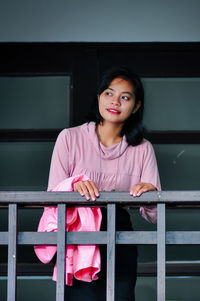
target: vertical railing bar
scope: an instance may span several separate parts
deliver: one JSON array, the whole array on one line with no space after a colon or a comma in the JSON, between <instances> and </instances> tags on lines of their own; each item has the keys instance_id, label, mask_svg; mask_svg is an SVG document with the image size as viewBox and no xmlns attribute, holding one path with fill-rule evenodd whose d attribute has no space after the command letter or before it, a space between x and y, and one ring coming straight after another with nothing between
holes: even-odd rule
<instances>
[{"instance_id":1,"label":"vertical railing bar","mask_svg":"<svg viewBox=\"0 0 200 301\"><path fill-rule=\"evenodd\" d=\"M165 204L158 204L157 207L158 212L157 229L157 301L165 301L166 289L165 279L166 273L166 211Z\"/></svg>"},{"instance_id":2,"label":"vertical railing bar","mask_svg":"<svg viewBox=\"0 0 200 301\"><path fill-rule=\"evenodd\" d=\"M108 204L107 209L107 284L106 291L107 301L115 301L115 257L116 237L116 205L114 204Z\"/></svg>"},{"instance_id":3,"label":"vertical railing bar","mask_svg":"<svg viewBox=\"0 0 200 301\"><path fill-rule=\"evenodd\" d=\"M17 205L15 204L10 204L8 208L9 208L8 227L8 273L7 294L7 301L15 301L16 299L16 293L17 289L16 282L17 284L16 272L17 252Z\"/></svg>"},{"instance_id":4,"label":"vertical railing bar","mask_svg":"<svg viewBox=\"0 0 200 301\"><path fill-rule=\"evenodd\" d=\"M66 219L66 205L64 204L58 204L58 223L57 242L57 275L56 294L56 301L64 301L65 299L65 246L66 244L65 237L66 225L65 227Z\"/></svg>"}]
</instances>

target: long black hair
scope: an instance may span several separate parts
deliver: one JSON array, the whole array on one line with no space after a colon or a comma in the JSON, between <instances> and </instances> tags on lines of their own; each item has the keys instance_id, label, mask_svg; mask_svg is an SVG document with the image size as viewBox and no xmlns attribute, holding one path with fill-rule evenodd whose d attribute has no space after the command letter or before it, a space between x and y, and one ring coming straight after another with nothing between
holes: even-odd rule
<instances>
[{"instance_id":1,"label":"long black hair","mask_svg":"<svg viewBox=\"0 0 200 301\"><path fill-rule=\"evenodd\" d=\"M131 114L125 122L121 131L121 136L125 135L128 144L134 146L140 144L143 138L143 127L142 122L144 106L144 91L142 83L138 75L137 75L130 69L126 67L122 66L123 67L113 67L107 70L103 73L99 83L99 86L96 94L100 95L103 91L107 89L112 81L116 78L121 78L131 83L134 88L135 96L135 106L140 103L139 109L133 114ZM99 110L98 101L98 97L96 97L92 105L91 110L87 117L87 122L94 121L97 125L103 121L103 117L100 115Z\"/></svg>"}]
</instances>

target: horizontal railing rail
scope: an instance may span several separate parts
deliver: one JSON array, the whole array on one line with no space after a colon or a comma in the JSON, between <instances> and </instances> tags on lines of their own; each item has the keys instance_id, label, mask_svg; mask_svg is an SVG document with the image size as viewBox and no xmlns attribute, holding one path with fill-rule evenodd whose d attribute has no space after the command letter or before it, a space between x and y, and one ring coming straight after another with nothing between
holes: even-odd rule
<instances>
[{"instance_id":1,"label":"horizontal railing rail","mask_svg":"<svg viewBox=\"0 0 200 301\"><path fill-rule=\"evenodd\" d=\"M166 268L165 251L166 245L200 245L200 231L166 231L166 208L195 208L200 207L200 191L173 191L151 192L146 193L138 198L134 198L126 192L102 192L100 197L94 202L87 201L81 197L77 192L0 192L0 208L8 208L8 232L4 231L0 232L0 245L8 245L8 272L7 301L12 301L16 300L16 285L17 245L57 245L57 257L58 275L56 291L56 301L64 301L65 289L65 244L102 244L107 245L107 301L115 301L115 248L116 244L153 245L157 245L157 301L165 301L165 284ZM107 207L107 231L93 232L65 232L65 228L66 210L67 206L103 206ZM58 206L58 232L48 233L26 232L17 232L17 214L18 208L24 207L35 208L45 207L43 206ZM142 205L149 206L157 206L157 231L115 231L116 217L116 206L138 207Z\"/></svg>"},{"instance_id":2,"label":"horizontal railing rail","mask_svg":"<svg viewBox=\"0 0 200 301\"><path fill-rule=\"evenodd\" d=\"M0 191L0 206L4 204L11 204L13 203L25 205L35 205L33 204L42 205L51 205L59 203L67 203L71 205L87 205L89 204L93 206L105 205L111 203L126 205L140 206L142 204L148 204L153 205L159 203L164 203L168 205L172 204L181 205L191 205L195 204L200 205L200 190L194 191L154 191L146 193L142 195L138 198L134 198L130 196L128 192L101 192L100 197L96 201L91 203L83 198L76 192L48 192L44 191L40 192L36 191Z\"/></svg>"}]
</instances>

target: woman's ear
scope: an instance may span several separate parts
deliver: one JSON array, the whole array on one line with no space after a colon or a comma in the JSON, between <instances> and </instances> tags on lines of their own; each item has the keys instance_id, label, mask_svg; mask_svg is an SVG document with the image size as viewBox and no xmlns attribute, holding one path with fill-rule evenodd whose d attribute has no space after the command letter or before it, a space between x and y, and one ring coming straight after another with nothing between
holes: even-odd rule
<instances>
[{"instance_id":1,"label":"woman's ear","mask_svg":"<svg viewBox=\"0 0 200 301\"><path fill-rule=\"evenodd\" d=\"M138 102L134 107L132 114L135 114L141 106L141 101L138 101Z\"/></svg>"}]
</instances>

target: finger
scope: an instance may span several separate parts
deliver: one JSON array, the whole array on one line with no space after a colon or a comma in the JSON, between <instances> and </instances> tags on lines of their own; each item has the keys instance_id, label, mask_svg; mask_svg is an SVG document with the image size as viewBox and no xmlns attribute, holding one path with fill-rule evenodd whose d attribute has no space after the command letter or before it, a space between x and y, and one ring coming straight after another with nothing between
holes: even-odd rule
<instances>
[{"instance_id":1,"label":"finger","mask_svg":"<svg viewBox=\"0 0 200 301\"><path fill-rule=\"evenodd\" d=\"M91 199L89 198L89 194L86 185L85 187L85 183L82 181L80 181L74 184L74 189L79 192L81 196L85 196L87 200Z\"/></svg>"},{"instance_id":2,"label":"finger","mask_svg":"<svg viewBox=\"0 0 200 301\"><path fill-rule=\"evenodd\" d=\"M95 194L93 186L91 183L92 182L87 182L89 181L85 182L85 186L86 186L90 196L93 201L95 201Z\"/></svg>"},{"instance_id":3,"label":"finger","mask_svg":"<svg viewBox=\"0 0 200 301\"><path fill-rule=\"evenodd\" d=\"M138 196L138 194L141 195L141 193L151 191L155 191L156 189L157 188L150 183L142 183L141 187L138 192L137 194Z\"/></svg>"},{"instance_id":4,"label":"finger","mask_svg":"<svg viewBox=\"0 0 200 301\"><path fill-rule=\"evenodd\" d=\"M79 192L81 196L85 196L88 201L90 198L89 193L91 196L92 200L95 200L95 194L98 198L99 194L99 192L94 182L90 181L79 181L74 184L74 190L78 191Z\"/></svg>"},{"instance_id":5,"label":"finger","mask_svg":"<svg viewBox=\"0 0 200 301\"><path fill-rule=\"evenodd\" d=\"M74 190L78 192L80 192L78 193L82 196L84 196L84 193L82 187L81 188L82 184L80 180L79 182L75 183L74 186Z\"/></svg>"},{"instance_id":6,"label":"finger","mask_svg":"<svg viewBox=\"0 0 200 301\"><path fill-rule=\"evenodd\" d=\"M146 183L142 183L137 191L136 196L140 196L142 193L155 190L157 189L151 184Z\"/></svg>"},{"instance_id":7,"label":"finger","mask_svg":"<svg viewBox=\"0 0 200 301\"><path fill-rule=\"evenodd\" d=\"M136 197L138 193L141 188L141 184L138 184L134 185L130 192L130 194L134 196L135 197Z\"/></svg>"},{"instance_id":8,"label":"finger","mask_svg":"<svg viewBox=\"0 0 200 301\"><path fill-rule=\"evenodd\" d=\"M90 200L89 191L90 193L90 184L87 184L90 182L84 181L80 181L79 181L77 186L76 184L76 188L79 193L83 196L85 196L86 200Z\"/></svg>"},{"instance_id":9,"label":"finger","mask_svg":"<svg viewBox=\"0 0 200 301\"><path fill-rule=\"evenodd\" d=\"M92 201L93 200L95 200L95 196L94 191L89 181L84 181L86 182L83 182L81 186L86 199L87 200L89 201L91 196Z\"/></svg>"},{"instance_id":10,"label":"finger","mask_svg":"<svg viewBox=\"0 0 200 301\"><path fill-rule=\"evenodd\" d=\"M99 191L94 182L90 181L91 186L92 186L96 197L99 197Z\"/></svg>"},{"instance_id":11,"label":"finger","mask_svg":"<svg viewBox=\"0 0 200 301\"><path fill-rule=\"evenodd\" d=\"M140 188L137 192L136 196L139 196L143 193L148 191L148 187L144 186Z\"/></svg>"}]
</instances>

